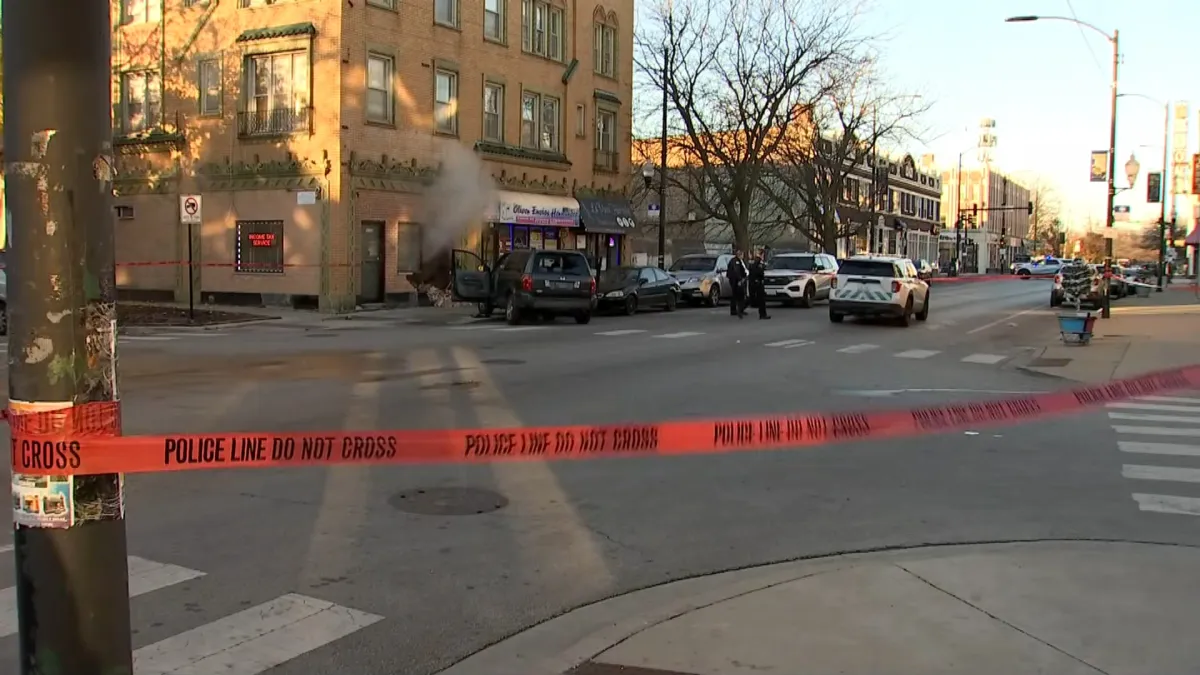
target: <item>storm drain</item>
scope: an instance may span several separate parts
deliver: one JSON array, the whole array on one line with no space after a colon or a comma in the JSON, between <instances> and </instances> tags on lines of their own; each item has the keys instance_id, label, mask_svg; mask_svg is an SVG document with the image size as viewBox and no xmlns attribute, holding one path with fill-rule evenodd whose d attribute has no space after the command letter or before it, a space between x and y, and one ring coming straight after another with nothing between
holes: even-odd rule
<instances>
[{"instance_id":1,"label":"storm drain","mask_svg":"<svg viewBox=\"0 0 1200 675\"><path fill-rule=\"evenodd\" d=\"M490 490L466 487L437 487L408 490L400 492L389 499L389 504L398 510L418 515L439 516L465 516L489 513L506 507L509 502L503 495Z\"/></svg>"}]
</instances>

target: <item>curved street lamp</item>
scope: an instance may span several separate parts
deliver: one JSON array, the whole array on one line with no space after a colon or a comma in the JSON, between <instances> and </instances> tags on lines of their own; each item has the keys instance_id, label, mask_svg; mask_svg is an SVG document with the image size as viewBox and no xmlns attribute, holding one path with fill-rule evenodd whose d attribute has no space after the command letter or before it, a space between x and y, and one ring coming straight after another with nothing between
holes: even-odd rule
<instances>
[{"instance_id":1,"label":"curved street lamp","mask_svg":"<svg viewBox=\"0 0 1200 675\"><path fill-rule=\"evenodd\" d=\"M1165 280L1165 262L1167 246L1166 213L1168 182L1169 160L1168 156L1170 140L1169 132L1170 118L1170 102L1165 102L1143 94L1135 93L1120 93L1117 97L1129 97L1140 98L1164 106L1164 115L1162 149L1162 167L1158 197L1160 205L1159 236L1157 292L1163 292Z\"/></svg>"},{"instance_id":2,"label":"curved street lamp","mask_svg":"<svg viewBox=\"0 0 1200 675\"><path fill-rule=\"evenodd\" d=\"M1056 16L1020 15L1007 18L1005 22L1018 23L1041 21L1063 21L1089 29L1103 36L1111 43L1113 52L1110 110L1110 121L1108 155L1106 215L1106 228L1112 229L1114 223L1114 203L1116 191L1114 180L1116 165L1115 152L1117 124L1117 106L1119 74L1119 31L1114 29L1111 35L1099 27L1072 17ZM1106 265L1111 266L1113 255L1113 239L1110 234L1106 239ZM1106 319L1111 315L1106 293L1106 299L1101 316Z\"/></svg>"},{"instance_id":3,"label":"curved street lamp","mask_svg":"<svg viewBox=\"0 0 1200 675\"><path fill-rule=\"evenodd\" d=\"M1129 160L1125 164L1126 175L1130 190L1134 187L1140 171L1140 164L1136 158L1135 154L1131 153Z\"/></svg>"}]
</instances>

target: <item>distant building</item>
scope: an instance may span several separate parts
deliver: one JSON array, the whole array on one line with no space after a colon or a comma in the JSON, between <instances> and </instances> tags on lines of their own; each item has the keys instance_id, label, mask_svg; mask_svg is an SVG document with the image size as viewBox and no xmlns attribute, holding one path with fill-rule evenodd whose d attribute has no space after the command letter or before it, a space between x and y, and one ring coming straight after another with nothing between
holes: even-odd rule
<instances>
[{"instance_id":1,"label":"distant building","mask_svg":"<svg viewBox=\"0 0 1200 675\"><path fill-rule=\"evenodd\" d=\"M956 236L955 225L957 219L962 219L963 223L960 268L963 272L978 273L1005 271L1016 256L1029 254L1028 236L1030 229L1030 216L1027 207L1031 199L1031 192L1026 186L989 166L963 169L960 191L957 168L942 172L942 195L944 228L938 257L945 263L953 259Z\"/></svg>"}]
</instances>

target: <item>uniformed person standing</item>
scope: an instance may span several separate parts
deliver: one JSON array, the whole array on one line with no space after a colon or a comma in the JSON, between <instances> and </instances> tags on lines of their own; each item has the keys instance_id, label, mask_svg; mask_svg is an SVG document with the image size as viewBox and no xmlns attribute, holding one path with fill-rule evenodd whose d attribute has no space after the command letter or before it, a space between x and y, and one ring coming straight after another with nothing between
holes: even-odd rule
<instances>
[{"instance_id":1,"label":"uniformed person standing","mask_svg":"<svg viewBox=\"0 0 1200 675\"><path fill-rule=\"evenodd\" d=\"M747 284L749 273L748 269L744 261L740 250L735 250L734 258L730 261L726 273L726 277L731 286L731 315L740 318L744 318L745 312Z\"/></svg>"},{"instance_id":2,"label":"uniformed person standing","mask_svg":"<svg viewBox=\"0 0 1200 675\"><path fill-rule=\"evenodd\" d=\"M764 251L760 250L756 255L749 268L748 276L751 305L757 309L759 320L772 318L767 314L766 305L765 276L766 267Z\"/></svg>"}]
</instances>

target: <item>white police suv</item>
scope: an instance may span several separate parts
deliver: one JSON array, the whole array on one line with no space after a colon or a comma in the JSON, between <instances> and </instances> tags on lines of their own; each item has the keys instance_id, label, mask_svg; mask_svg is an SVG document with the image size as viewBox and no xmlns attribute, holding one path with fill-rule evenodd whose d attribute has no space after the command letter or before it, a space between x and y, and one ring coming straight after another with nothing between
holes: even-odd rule
<instances>
[{"instance_id":1,"label":"white police suv","mask_svg":"<svg viewBox=\"0 0 1200 675\"><path fill-rule=\"evenodd\" d=\"M830 295L829 314L831 322L840 323L846 316L894 318L906 326L914 316L919 321L927 320L929 313L930 294L928 282L918 278L918 273L911 260L896 257L863 255L850 258L841 264Z\"/></svg>"}]
</instances>

